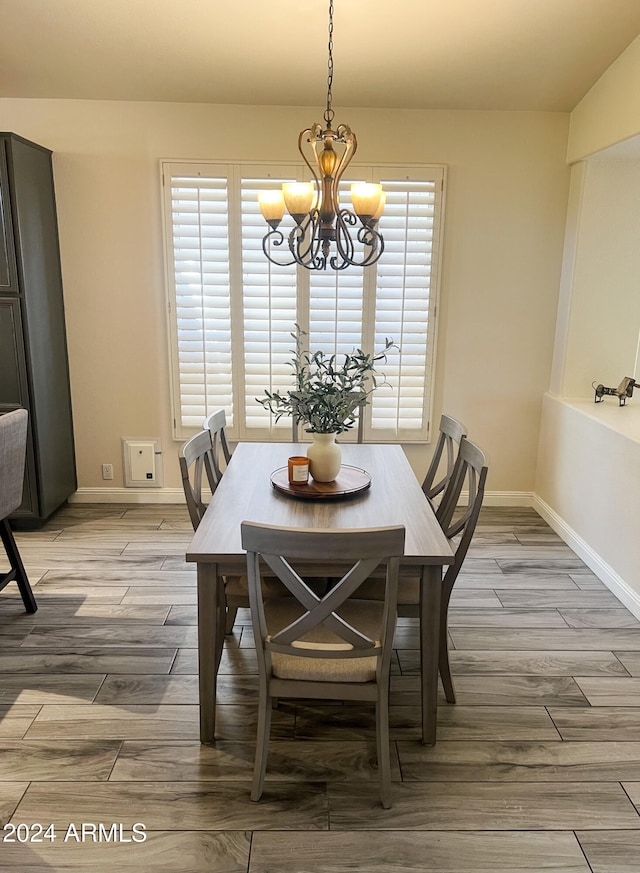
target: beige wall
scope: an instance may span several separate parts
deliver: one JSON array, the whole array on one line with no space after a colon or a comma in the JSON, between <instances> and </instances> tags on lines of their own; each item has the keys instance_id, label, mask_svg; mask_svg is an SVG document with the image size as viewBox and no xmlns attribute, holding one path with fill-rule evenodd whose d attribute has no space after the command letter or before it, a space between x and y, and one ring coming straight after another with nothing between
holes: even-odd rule
<instances>
[{"instance_id":1,"label":"beige wall","mask_svg":"<svg viewBox=\"0 0 640 873\"><path fill-rule=\"evenodd\" d=\"M542 415L536 486L536 507L636 616L640 617L640 540L636 531L640 510L640 411L638 391L623 409L612 396L597 406L593 401L592 380L616 387L624 376L640 378L640 373L634 373L640 327L640 297L638 293L640 216L638 212L640 190L640 37L605 73L572 113L568 155L573 164L552 376Z\"/></svg>"},{"instance_id":2,"label":"beige wall","mask_svg":"<svg viewBox=\"0 0 640 873\"><path fill-rule=\"evenodd\" d=\"M640 538L637 531L640 512L640 407L633 402L620 411L614 398L597 405L590 401L568 401L546 395L540 435L540 458L536 488L536 508L631 611L640 619Z\"/></svg>"},{"instance_id":3,"label":"beige wall","mask_svg":"<svg viewBox=\"0 0 640 873\"><path fill-rule=\"evenodd\" d=\"M620 142L640 132L640 37L638 37L608 69L571 113L568 159L571 163L585 158L607 147Z\"/></svg>"},{"instance_id":4,"label":"beige wall","mask_svg":"<svg viewBox=\"0 0 640 873\"><path fill-rule=\"evenodd\" d=\"M581 196L579 229L573 273L573 287L564 376L560 393L569 398L592 398L592 381L616 387L625 376L635 378L635 365L640 325L640 295L638 291L638 277L640 273L640 214L637 206L640 201L640 160L607 157L606 153L587 161Z\"/></svg>"},{"instance_id":5,"label":"beige wall","mask_svg":"<svg viewBox=\"0 0 640 873\"><path fill-rule=\"evenodd\" d=\"M322 116L320 109L0 99L1 126L53 149L57 195L80 489L122 486L120 437L161 437L165 456L165 486L180 487L171 432L159 180L159 159L296 160L297 131ZM362 162L445 163L449 168L445 228L435 402L436 419L442 409L462 418L491 457L490 492L529 492L533 491L542 394L549 385L569 175L565 160L569 117L560 113L371 111L354 109L336 114L358 132ZM430 449L412 446L407 451L418 474L426 469ZM114 483L101 481L101 463L114 463Z\"/></svg>"}]
</instances>

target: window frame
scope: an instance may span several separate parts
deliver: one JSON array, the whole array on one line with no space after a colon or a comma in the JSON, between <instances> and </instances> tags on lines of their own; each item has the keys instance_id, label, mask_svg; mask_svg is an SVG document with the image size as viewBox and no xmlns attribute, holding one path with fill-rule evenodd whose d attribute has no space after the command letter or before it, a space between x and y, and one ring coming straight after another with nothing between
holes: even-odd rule
<instances>
[{"instance_id":1,"label":"window frame","mask_svg":"<svg viewBox=\"0 0 640 873\"><path fill-rule=\"evenodd\" d=\"M289 162L258 163L253 161L179 160L162 159L159 166L162 195L162 226L170 374L170 394L173 438L181 442L198 432L198 428L181 424L182 402L174 260L174 232L171 179L179 172L187 176L203 175L213 179L227 177L227 200L231 326L230 330L231 348L243 349L243 294L237 292L237 276L242 277L242 178L280 179L284 176L301 181L305 178L304 168ZM371 403L364 407L364 442L389 442L407 444L427 444L431 441L440 296L447 165L413 163L409 165L377 163L368 165L356 163L349 168L349 178L385 182L417 182L434 181L434 197L432 255L430 269L423 412L423 434L382 432L381 428L371 429ZM276 429L248 428L245 423L236 421L227 431L232 441L289 440L291 429L281 425ZM375 337L376 282L376 265L363 271L363 320ZM306 323L309 315L309 270L299 267L297 271L297 314ZM237 355L234 366L240 374L233 379L231 392L235 409L244 409L244 355ZM355 440L355 429L340 436L342 441ZM375 351L364 342L365 351Z\"/></svg>"}]
</instances>

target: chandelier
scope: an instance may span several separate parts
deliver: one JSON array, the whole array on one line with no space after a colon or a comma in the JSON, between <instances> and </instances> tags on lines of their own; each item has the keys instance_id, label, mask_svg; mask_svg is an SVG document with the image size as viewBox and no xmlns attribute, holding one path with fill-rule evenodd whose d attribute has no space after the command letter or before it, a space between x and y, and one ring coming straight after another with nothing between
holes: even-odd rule
<instances>
[{"instance_id":1,"label":"chandelier","mask_svg":"<svg viewBox=\"0 0 640 873\"><path fill-rule=\"evenodd\" d=\"M284 183L281 191L265 191L258 196L260 211L271 229L263 238L263 252L272 263L282 266L298 264L310 270L342 270L350 266L369 266L378 260L384 249L384 241L378 230L378 221L385 206L385 195L380 184L359 183L351 186L352 211L340 206L339 187L342 176L357 150L356 134L344 123L332 129L334 114L332 107L333 56L333 0L329 4L327 99L323 125L317 123L299 133L298 150L313 176L314 182ZM285 238L279 227L286 208L294 221L294 226L288 236L288 246L293 260L281 261L271 255L271 247L281 247ZM353 235L362 246L362 253L357 252ZM333 243L336 253L331 254Z\"/></svg>"}]
</instances>

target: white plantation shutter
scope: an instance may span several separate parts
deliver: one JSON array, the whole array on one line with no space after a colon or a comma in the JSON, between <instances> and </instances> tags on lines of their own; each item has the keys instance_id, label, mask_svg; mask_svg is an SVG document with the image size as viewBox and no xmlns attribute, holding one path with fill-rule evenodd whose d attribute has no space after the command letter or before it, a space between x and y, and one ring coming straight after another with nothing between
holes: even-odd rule
<instances>
[{"instance_id":1,"label":"white plantation shutter","mask_svg":"<svg viewBox=\"0 0 640 873\"><path fill-rule=\"evenodd\" d=\"M437 178L425 181L402 179L393 180L383 176L381 180L387 196L385 210L380 222L380 229L385 241L385 251L376 268L375 346L380 349L386 337L392 337L401 350L389 356L384 371L390 385L375 392L371 401L369 436L373 439L394 439L404 442L427 437L432 383L437 255L435 236L438 214L435 204L441 192L442 180Z\"/></svg>"},{"instance_id":2,"label":"white plantation shutter","mask_svg":"<svg viewBox=\"0 0 640 873\"><path fill-rule=\"evenodd\" d=\"M363 268L351 267L344 270L313 271L309 273L309 312L308 321L304 326L308 333L308 345L311 350L321 349L328 354L340 354L349 353L363 344L363 332L362 315L364 303L363 292ZM351 182L342 182L339 191L341 207L351 208L350 189ZM358 257L363 258L361 245L358 250Z\"/></svg>"},{"instance_id":3,"label":"white plantation shutter","mask_svg":"<svg viewBox=\"0 0 640 873\"><path fill-rule=\"evenodd\" d=\"M291 367L286 363L291 359L294 342L291 336L297 319L297 274L295 265L284 267L276 267L264 255L262 241L267 227L259 209L257 198L260 191L280 187L283 181L292 181L292 177L261 179L243 178L241 184L243 338L244 376L243 404L247 437L251 431L260 428L267 437L274 429L285 440L292 429L289 418L284 418L276 425L274 417L256 401L256 397L263 397L265 389L285 391L291 386ZM290 226L290 219L283 220L281 227L285 236L282 246L273 248L274 255L284 262L291 259L286 239Z\"/></svg>"},{"instance_id":4,"label":"white plantation shutter","mask_svg":"<svg viewBox=\"0 0 640 873\"><path fill-rule=\"evenodd\" d=\"M230 305L230 281L228 235L228 198L227 179L223 176L205 177L180 173L179 166L165 191L169 198L172 231L169 264L171 282L173 286L174 360L177 367L174 379L180 413L180 425L184 428L200 428L207 411L219 407L226 408L229 425L233 425L234 409L230 377L232 355Z\"/></svg>"},{"instance_id":5,"label":"white plantation shutter","mask_svg":"<svg viewBox=\"0 0 640 873\"><path fill-rule=\"evenodd\" d=\"M299 167L163 163L169 304L171 327L174 426L176 438L185 438L200 427L205 414L220 406L226 409L231 439L289 439L290 421L284 418L276 426L273 417L254 400L267 390L287 391L292 385L293 332L297 323L306 331L309 350L341 355L359 347L372 354L382 349L388 336L401 348L391 351L382 370L390 384L375 392L365 414L365 439L376 441L422 442L428 439L433 375L435 324L444 169L437 167L355 169L359 178L382 182L388 198L380 226L386 250L373 267L315 272L293 265L281 267L270 264L261 247L267 227L257 205L257 193L298 177ZM287 239L292 222L286 215L281 225L285 240L271 251L281 261L291 260ZM341 185L341 204L350 207L349 182Z\"/></svg>"}]
</instances>

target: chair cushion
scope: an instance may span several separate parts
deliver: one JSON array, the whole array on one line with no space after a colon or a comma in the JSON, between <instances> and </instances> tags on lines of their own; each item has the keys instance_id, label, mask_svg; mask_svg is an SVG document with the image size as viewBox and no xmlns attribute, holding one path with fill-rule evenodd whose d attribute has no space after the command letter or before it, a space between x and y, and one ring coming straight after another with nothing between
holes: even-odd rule
<instances>
[{"instance_id":1,"label":"chair cushion","mask_svg":"<svg viewBox=\"0 0 640 873\"><path fill-rule=\"evenodd\" d=\"M23 408L0 415L0 520L4 519L21 505L23 492L23 481L27 435L27 425L28 413Z\"/></svg>"},{"instance_id":2,"label":"chair cushion","mask_svg":"<svg viewBox=\"0 0 640 873\"><path fill-rule=\"evenodd\" d=\"M399 578L398 589L398 606L407 605L419 605L420 599L420 581L418 577ZM358 594L365 598L373 600L383 600L385 592L385 583L383 579L373 579L366 580L358 590Z\"/></svg>"},{"instance_id":3,"label":"chair cushion","mask_svg":"<svg viewBox=\"0 0 640 873\"><path fill-rule=\"evenodd\" d=\"M248 580L246 575L240 576L225 576L225 593L228 604L234 606L249 607ZM264 598L290 596L288 589L276 576L262 575L262 589ZM322 579L317 580L311 579L309 585L317 594L322 595L326 587L326 580Z\"/></svg>"},{"instance_id":4,"label":"chair cushion","mask_svg":"<svg viewBox=\"0 0 640 873\"><path fill-rule=\"evenodd\" d=\"M339 636L320 624L297 643L301 650L301 656L271 652L273 676L282 679L333 682L354 682L361 683L375 681L378 657L340 658L325 658L306 656L302 654L305 648L315 649L327 647L344 651L346 642ZM357 600L350 599L339 608L339 615L356 628L374 640L380 640L382 626L383 603L379 601ZM294 597L277 597L265 601L265 615L269 631L272 636L303 614L304 610Z\"/></svg>"},{"instance_id":5,"label":"chair cushion","mask_svg":"<svg viewBox=\"0 0 640 873\"><path fill-rule=\"evenodd\" d=\"M228 606L247 608L249 607L248 583L247 575L241 576L225 576L225 595ZM288 595L288 591L282 582L275 577L269 576L263 576L262 581L263 597L276 597Z\"/></svg>"}]
</instances>

